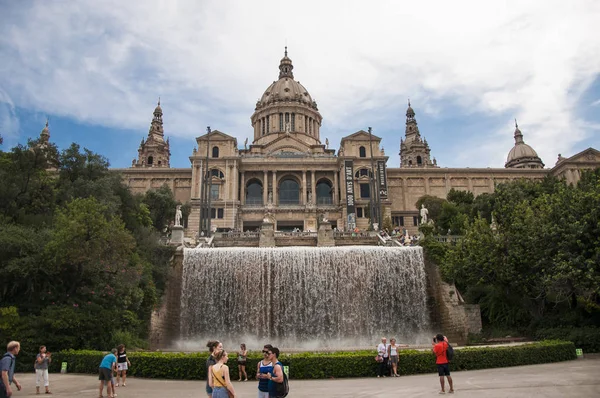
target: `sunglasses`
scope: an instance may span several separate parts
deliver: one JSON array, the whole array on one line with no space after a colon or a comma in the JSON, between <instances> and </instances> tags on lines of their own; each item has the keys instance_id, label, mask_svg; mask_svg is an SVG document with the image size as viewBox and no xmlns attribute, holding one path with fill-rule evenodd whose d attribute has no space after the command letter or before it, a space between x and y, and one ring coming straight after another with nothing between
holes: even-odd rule
<instances>
[{"instance_id":1,"label":"sunglasses","mask_svg":"<svg viewBox=\"0 0 600 398\"><path fill-rule=\"evenodd\" d=\"M272 353L268 351L263 351L262 350L263 354L271 355Z\"/></svg>"}]
</instances>

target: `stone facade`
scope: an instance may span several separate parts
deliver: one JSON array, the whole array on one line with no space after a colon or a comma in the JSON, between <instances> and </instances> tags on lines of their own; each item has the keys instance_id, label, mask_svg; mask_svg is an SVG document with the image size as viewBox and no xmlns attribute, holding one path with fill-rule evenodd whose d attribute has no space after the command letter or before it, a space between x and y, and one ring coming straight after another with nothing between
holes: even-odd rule
<instances>
[{"instance_id":1,"label":"stone facade","mask_svg":"<svg viewBox=\"0 0 600 398\"><path fill-rule=\"evenodd\" d=\"M400 143L400 168L386 168L388 159L381 145L382 139L362 129L341 139L339 150L330 149L328 140L322 142L320 129L322 118L316 103L305 88L294 79L292 62L286 53L279 66L279 79L270 85L256 104L251 120L254 141L240 148L236 138L217 130L210 131L196 139L196 145L190 157L191 168L171 169L168 139L164 140L160 102L155 111L147 140L142 143L131 168L118 170L132 191L142 193L166 184L172 189L177 200L191 203L192 209L188 220L186 234L192 236L198 233L200 225L200 201L204 179L209 174L213 229L259 230L266 212L271 214L276 230L284 231L294 229L317 232L319 216L325 213L333 228L346 229L354 223L362 231L369 227L370 196L380 195L383 218L390 216L393 224L407 229L409 233L416 233L419 219L415 203L424 194L445 198L450 189L468 190L476 195L493 192L497 184L521 178L540 180L549 175L565 178L569 183L577 183L582 169L600 167L600 151L590 148L568 159L561 157L553 168L546 169L535 151L524 142L522 133L516 125L515 145L509 152L505 168L441 168L431 156L431 150L418 128L415 112L409 104L406 114L405 136ZM369 182L373 176L382 180L377 192L371 192ZM354 216L347 214L353 203ZM347 193L352 187L354 195Z\"/></svg>"}]
</instances>

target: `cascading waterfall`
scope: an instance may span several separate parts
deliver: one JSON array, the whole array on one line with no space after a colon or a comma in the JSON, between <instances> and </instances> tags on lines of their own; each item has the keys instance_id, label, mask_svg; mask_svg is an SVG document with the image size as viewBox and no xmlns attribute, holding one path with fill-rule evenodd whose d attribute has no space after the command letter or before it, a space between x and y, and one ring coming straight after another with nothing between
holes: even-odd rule
<instances>
[{"instance_id":1,"label":"cascading waterfall","mask_svg":"<svg viewBox=\"0 0 600 398\"><path fill-rule=\"evenodd\" d=\"M372 346L382 336L396 336L399 342L413 344L430 329L426 290L426 278L422 247L368 247L356 246L326 248L310 247L262 248L185 249L184 255L181 306L181 336L183 341L205 341L210 338L233 343L256 341L257 346L268 341L289 348L313 347Z\"/></svg>"}]
</instances>

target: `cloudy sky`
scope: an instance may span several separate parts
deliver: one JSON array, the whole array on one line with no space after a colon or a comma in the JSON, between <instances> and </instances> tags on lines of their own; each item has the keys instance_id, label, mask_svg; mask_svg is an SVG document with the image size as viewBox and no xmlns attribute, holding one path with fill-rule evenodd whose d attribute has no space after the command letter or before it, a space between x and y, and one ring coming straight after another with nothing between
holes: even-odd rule
<instances>
[{"instance_id":1,"label":"cloudy sky","mask_svg":"<svg viewBox=\"0 0 600 398\"><path fill-rule=\"evenodd\" d=\"M278 64L287 43L295 76L317 101L324 119L320 137L337 149L340 138L370 126L381 137L392 168L399 165L399 139L403 136L407 97L411 100L422 133L441 167L502 167L513 144L514 118L518 119L526 143L531 144L549 168L555 164L558 152L568 157L590 146L600 149L600 34L600 2L596 0L550 1L403 1L305 0L301 1L167 0L106 0L84 1L58 0L0 0L0 133L4 138L3 150L38 135L49 116L52 140L63 148L74 141L109 158L113 167L127 167L136 156L139 142L147 133L157 99L160 95L166 134L172 141L172 167L188 167L195 136L203 134L207 125L237 137L240 144L253 133L249 120L257 100L278 74Z\"/></svg>"}]
</instances>

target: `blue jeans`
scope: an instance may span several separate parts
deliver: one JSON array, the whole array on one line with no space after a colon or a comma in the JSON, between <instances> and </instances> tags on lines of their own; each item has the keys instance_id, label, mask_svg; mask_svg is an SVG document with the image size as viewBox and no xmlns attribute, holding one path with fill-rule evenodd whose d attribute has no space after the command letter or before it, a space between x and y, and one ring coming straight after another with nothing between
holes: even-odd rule
<instances>
[{"instance_id":1,"label":"blue jeans","mask_svg":"<svg viewBox=\"0 0 600 398\"><path fill-rule=\"evenodd\" d=\"M214 387L213 390L212 394L212 398L227 398L229 397L227 388L223 387Z\"/></svg>"}]
</instances>

